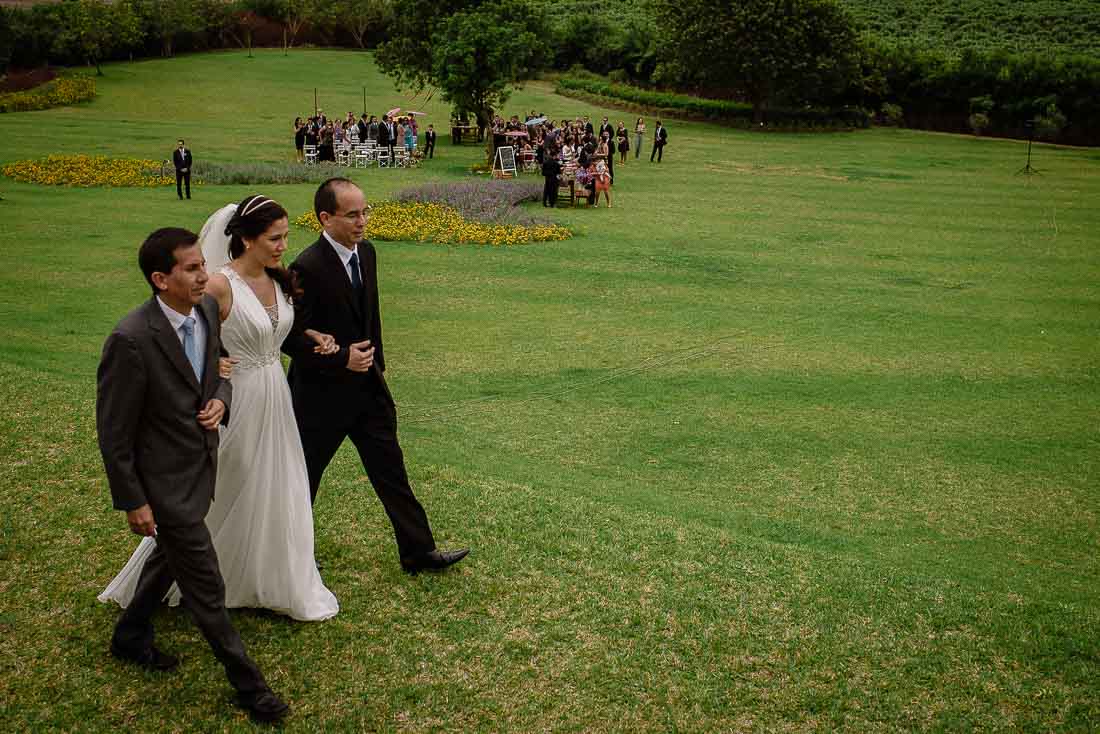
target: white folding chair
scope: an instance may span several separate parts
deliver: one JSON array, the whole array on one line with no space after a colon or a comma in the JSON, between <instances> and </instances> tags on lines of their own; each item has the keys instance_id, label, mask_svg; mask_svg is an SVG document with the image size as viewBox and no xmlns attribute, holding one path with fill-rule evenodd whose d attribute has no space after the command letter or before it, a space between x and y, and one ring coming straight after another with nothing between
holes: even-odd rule
<instances>
[{"instance_id":1,"label":"white folding chair","mask_svg":"<svg viewBox=\"0 0 1100 734\"><path fill-rule=\"evenodd\" d=\"M391 162L388 148L383 148L381 147L376 149L375 153L375 157L379 168L385 168L390 166Z\"/></svg>"},{"instance_id":2,"label":"white folding chair","mask_svg":"<svg viewBox=\"0 0 1100 734\"><path fill-rule=\"evenodd\" d=\"M304 145L303 150L306 165L313 165L318 163L318 147L315 145Z\"/></svg>"}]
</instances>

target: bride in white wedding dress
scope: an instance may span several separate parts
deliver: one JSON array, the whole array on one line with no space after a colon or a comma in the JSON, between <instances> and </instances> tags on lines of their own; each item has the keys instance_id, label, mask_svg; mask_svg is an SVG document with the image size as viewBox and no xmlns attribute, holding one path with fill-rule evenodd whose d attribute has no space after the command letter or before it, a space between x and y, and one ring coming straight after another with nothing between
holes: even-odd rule
<instances>
[{"instance_id":1,"label":"bride in white wedding dress","mask_svg":"<svg viewBox=\"0 0 1100 734\"><path fill-rule=\"evenodd\" d=\"M280 358L280 346L291 332L295 314L288 298L295 288L289 273L278 264L287 244L288 214L279 204L263 196L250 196L238 205L228 205L211 216L199 237L211 276L206 290L219 301L223 343L235 364L232 371L233 396L228 426L221 429L214 501L205 520L212 537L226 589L226 607L265 608L304 622L332 618L340 609L334 595L324 586L314 560L313 521L305 459ZM120 573L97 598L102 602L113 601L124 607L130 603L145 561L155 548L155 537L145 537ZM330 336L308 331L304 335L316 342L318 352L329 353L337 349ZM179 591L175 585L169 593L169 603L179 604Z\"/></svg>"}]
</instances>

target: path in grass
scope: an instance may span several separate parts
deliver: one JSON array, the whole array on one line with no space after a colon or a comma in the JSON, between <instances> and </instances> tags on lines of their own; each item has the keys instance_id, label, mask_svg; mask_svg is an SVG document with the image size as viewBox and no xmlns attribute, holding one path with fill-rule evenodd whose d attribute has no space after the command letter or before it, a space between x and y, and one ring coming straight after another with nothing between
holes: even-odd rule
<instances>
[{"instance_id":1,"label":"path in grass","mask_svg":"<svg viewBox=\"0 0 1100 734\"><path fill-rule=\"evenodd\" d=\"M769 729L1088 729L1098 724L1098 349L1100 156L1094 151L1036 147L1037 178L1017 177L1025 149L1018 143L888 130L822 135L752 135L705 124L672 122L665 164L632 161L617 172L614 209L554 212L578 234L566 242L507 249L379 244L388 374L401 411L403 442L415 484L445 545L471 544L475 554L453 574L409 580L398 571L386 518L347 448L336 458L317 505L317 544L343 612L329 624L303 625L249 612L235 616L250 647L297 711L287 729L643 731ZM0 723L13 730L120 726L133 719L157 729L248 728L228 707L225 680L189 623L172 613L160 623L165 646L186 656L180 675L149 678L118 667L104 652L113 611L93 599L134 545L110 508L93 435L94 372L102 339L119 316L146 295L133 252L151 228L173 223L197 229L211 210L250 192L242 187L199 187L189 204L165 190L68 190L0 181L0 391L10 414L0 433L0 498ZM277 160L290 154L289 120L309 107L317 69L350 82L321 100L327 111L359 108L361 79L372 111L400 103L363 54L301 51L200 56L109 66L97 102L81 108L0 116L0 163L57 151L160 158L183 135L199 157ZM442 141L435 161L420 171L353 172L373 200L423 180L459 180L481 151ZM622 118L532 85L506 111ZM312 186L261 187L296 215L311 207ZM447 109L432 101L428 120L445 126ZM312 238L295 230L295 251Z\"/></svg>"}]
</instances>

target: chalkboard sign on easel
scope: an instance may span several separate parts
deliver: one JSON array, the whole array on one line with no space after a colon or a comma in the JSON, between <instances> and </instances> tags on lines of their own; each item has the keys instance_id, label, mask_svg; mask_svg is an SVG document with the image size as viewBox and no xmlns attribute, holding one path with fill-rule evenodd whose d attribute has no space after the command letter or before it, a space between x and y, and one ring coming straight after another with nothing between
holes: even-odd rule
<instances>
[{"instance_id":1,"label":"chalkboard sign on easel","mask_svg":"<svg viewBox=\"0 0 1100 734\"><path fill-rule=\"evenodd\" d=\"M494 160L493 172L495 176L505 177L516 176L518 172L513 148L509 146L502 146L497 149L496 159Z\"/></svg>"}]
</instances>

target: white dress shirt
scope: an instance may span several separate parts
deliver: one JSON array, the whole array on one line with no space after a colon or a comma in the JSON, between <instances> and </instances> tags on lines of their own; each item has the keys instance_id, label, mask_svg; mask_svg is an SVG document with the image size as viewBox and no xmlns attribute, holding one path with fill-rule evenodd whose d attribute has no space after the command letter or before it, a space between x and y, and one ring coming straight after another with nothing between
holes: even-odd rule
<instances>
[{"instance_id":1,"label":"white dress shirt","mask_svg":"<svg viewBox=\"0 0 1100 734\"><path fill-rule=\"evenodd\" d=\"M350 249L334 240L325 230L322 234L339 256L343 264L345 272L348 276L350 283L354 285L355 280L352 275L352 270L350 264L350 260L353 255L357 254L357 245Z\"/></svg>"},{"instance_id":2,"label":"white dress shirt","mask_svg":"<svg viewBox=\"0 0 1100 734\"><path fill-rule=\"evenodd\" d=\"M195 320L194 333L194 341L197 354L204 358L207 334L205 321L193 306L189 314L181 314L166 304L158 295L157 302L172 326L182 346L184 339L182 328L188 315ZM203 359L203 370L206 370L205 359Z\"/></svg>"}]
</instances>

